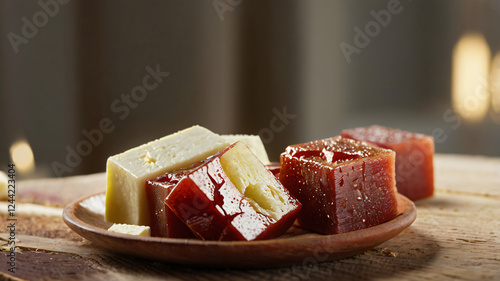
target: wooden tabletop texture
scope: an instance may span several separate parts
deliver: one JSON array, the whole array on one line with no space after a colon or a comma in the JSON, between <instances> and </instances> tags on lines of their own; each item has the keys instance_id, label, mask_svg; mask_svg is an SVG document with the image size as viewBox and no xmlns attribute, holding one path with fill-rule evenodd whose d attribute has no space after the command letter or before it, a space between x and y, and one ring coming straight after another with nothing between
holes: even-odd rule
<instances>
[{"instance_id":1,"label":"wooden tabletop texture","mask_svg":"<svg viewBox=\"0 0 500 281\"><path fill-rule=\"evenodd\" d=\"M0 233L0 246L4 252L0 256L0 279L23 280L239 280L457 280L500 280L500 158L437 154L435 158L435 195L431 198L415 202L417 209L417 219L411 226L392 239L364 253L332 262L316 262L315 258L294 267L244 270L200 268L181 266L116 254L98 247L71 231L64 223L61 216L63 206L75 199L105 190L105 173L74 177L30 180L17 182L16 205L16 244L19 248L16 254L16 273L8 272L8 202L0 202L0 219L2 226Z\"/></svg>"}]
</instances>

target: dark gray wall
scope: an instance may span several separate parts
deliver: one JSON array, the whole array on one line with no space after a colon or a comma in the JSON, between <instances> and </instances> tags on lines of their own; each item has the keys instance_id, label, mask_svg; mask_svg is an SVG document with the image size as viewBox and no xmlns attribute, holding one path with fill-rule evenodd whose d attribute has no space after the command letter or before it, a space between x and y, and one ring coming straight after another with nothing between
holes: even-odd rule
<instances>
[{"instance_id":1,"label":"dark gray wall","mask_svg":"<svg viewBox=\"0 0 500 281\"><path fill-rule=\"evenodd\" d=\"M54 176L53 163L67 164L68 149L77 149L87 138L81 131L96 131L103 120L111 122L112 132L104 133L102 139L63 176L104 171L106 157L194 124L201 124L218 133L239 133L262 134L271 159L276 160L287 144L337 135L342 128L379 124L430 134L437 129L444 131L449 138L435 145L438 152L479 154L499 156L500 125L487 118L478 124L462 124L456 127L443 116L450 108L451 51L462 32L470 26L483 29L493 51L499 51L499 1L480 1L472 11L467 1L401 1L387 26L383 27L358 54L352 54L350 64L340 49L342 42L353 45L356 34L355 27L364 28L373 18L371 11L387 10L388 1L243 1L232 8L227 1L70 1L66 4L58 4L58 10L27 44L20 44L17 55L8 38L10 31L22 36L23 16L31 21L43 9L36 1L0 1L2 47L0 51L0 166L9 163L8 150L13 141L25 137L33 147L38 175ZM134 102L121 99L143 84L149 66L170 74L143 96L144 100ZM477 17L469 17L469 13L480 14L480 25L476 26Z\"/></svg>"}]
</instances>

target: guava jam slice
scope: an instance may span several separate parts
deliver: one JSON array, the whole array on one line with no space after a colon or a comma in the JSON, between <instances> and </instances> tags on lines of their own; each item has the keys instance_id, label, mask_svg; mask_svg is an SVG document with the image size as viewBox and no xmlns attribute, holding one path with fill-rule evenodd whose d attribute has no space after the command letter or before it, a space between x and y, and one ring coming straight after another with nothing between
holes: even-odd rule
<instances>
[{"instance_id":1,"label":"guava jam slice","mask_svg":"<svg viewBox=\"0 0 500 281\"><path fill-rule=\"evenodd\" d=\"M376 146L393 150L396 152L396 184L398 192L412 200L416 200L426 198L432 196L434 192L434 176L433 167L434 141L432 136L404 131L375 125L370 127L357 128L342 131L341 136L357 140L364 141Z\"/></svg>"},{"instance_id":2,"label":"guava jam slice","mask_svg":"<svg viewBox=\"0 0 500 281\"><path fill-rule=\"evenodd\" d=\"M237 142L215 156L180 180L165 201L165 205L177 215L179 219L185 223L198 238L205 240L242 240L247 241L261 239L273 238L281 235L292 225L297 216L301 206L297 200L293 198L275 177L243 143Z\"/></svg>"},{"instance_id":3,"label":"guava jam slice","mask_svg":"<svg viewBox=\"0 0 500 281\"><path fill-rule=\"evenodd\" d=\"M145 186L146 190L146 195L148 202L148 206L151 219L150 222L151 232L151 236L158 237L181 238L195 238L192 232L170 209L166 208L164 202L168 195L175 186L190 170L181 170L174 172L165 174L154 180L147 181Z\"/></svg>"},{"instance_id":4,"label":"guava jam slice","mask_svg":"<svg viewBox=\"0 0 500 281\"><path fill-rule=\"evenodd\" d=\"M302 204L302 209L297 222L303 227L324 234L331 234L342 233L374 226L394 218L398 213L397 207L394 168L395 153L390 150L374 147L367 144L338 136L336 137L288 146L280 158L281 168L279 176L282 183Z\"/></svg>"}]
</instances>

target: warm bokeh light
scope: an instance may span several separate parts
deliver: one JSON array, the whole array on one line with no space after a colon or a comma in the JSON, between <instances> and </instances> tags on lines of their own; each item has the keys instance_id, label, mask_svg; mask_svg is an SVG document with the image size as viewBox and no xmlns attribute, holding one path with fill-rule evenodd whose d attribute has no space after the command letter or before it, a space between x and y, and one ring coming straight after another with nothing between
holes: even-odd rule
<instances>
[{"instance_id":1,"label":"warm bokeh light","mask_svg":"<svg viewBox=\"0 0 500 281\"><path fill-rule=\"evenodd\" d=\"M492 104L493 112L492 112L496 118L494 118L495 121L500 123L500 51L498 52L497 52L492 62L490 77L491 100Z\"/></svg>"},{"instance_id":2,"label":"warm bokeh light","mask_svg":"<svg viewBox=\"0 0 500 281\"><path fill-rule=\"evenodd\" d=\"M10 151L11 158L14 164L16 169L20 172L24 172L24 173L33 171L35 166L34 157L32 150L29 144L26 140L19 140L12 144Z\"/></svg>"},{"instance_id":3,"label":"warm bokeh light","mask_svg":"<svg viewBox=\"0 0 500 281\"><path fill-rule=\"evenodd\" d=\"M452 104L455 112L467 121L476 122L482 120L488 111L490 98L489 97L489 89L488 84L490 59L491 55L487 42L481 34L475 33L469 33L462 36L455 46L453 51L452 62Z\"/></svg>"}]
</instances>

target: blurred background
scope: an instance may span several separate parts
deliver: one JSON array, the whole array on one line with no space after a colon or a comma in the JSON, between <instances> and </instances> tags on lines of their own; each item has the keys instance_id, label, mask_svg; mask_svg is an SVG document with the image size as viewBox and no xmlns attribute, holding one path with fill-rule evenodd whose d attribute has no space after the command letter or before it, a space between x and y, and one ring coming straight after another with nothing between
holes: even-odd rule
<instances>
[{"instance_id":1,"label":"blurred background","mask_svg":"<svg viewBox=\"0 0 500 281\"><path fill-rule=\"evenodd\" d=\"M7 163L15 162L19 178L60 177L105 171L106 157L198 123L220 134L240 133L261 135L272 161L277 160L285 145L338 135L342 129L378 124L435 136L436 152L500 156L500 1L413 1L409 0L345 1L294 0L284 1L237 0L189 1L110 1L45 0L33 1L4 0L0 2L1 49L0 58L0 170L7 170Z\"/></svg>"}]
</instances>

